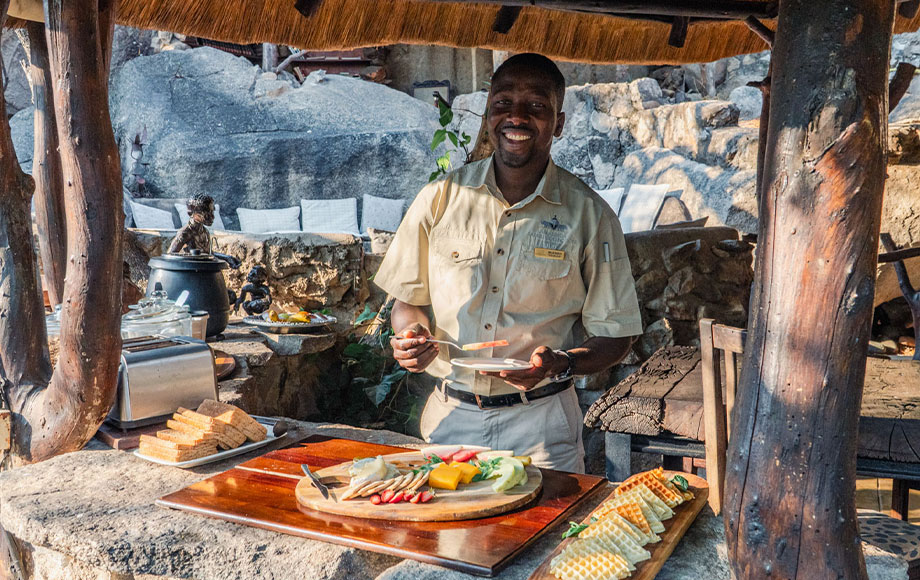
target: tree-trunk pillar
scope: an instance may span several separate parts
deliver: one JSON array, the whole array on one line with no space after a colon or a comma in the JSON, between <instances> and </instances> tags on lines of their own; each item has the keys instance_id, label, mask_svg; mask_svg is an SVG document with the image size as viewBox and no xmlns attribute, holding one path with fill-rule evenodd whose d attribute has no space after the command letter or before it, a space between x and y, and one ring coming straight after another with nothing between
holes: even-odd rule
<instances>
[{"instance_id":1,"label":"tree-trunk pillar","mask_svg":"<svg viewBox=\"0 0 920 580\"><path fill-rule=\"evenodd\" d=\"M887 119L887 73L894 9L893 0L781 0L773 59L770 115L766 145L758 253L747 346L732 426L726 486L725 520L730 558L735 578L866 579L865 565L857 532L855 497L857 431L872 310L885 166Z\"/></svg>"},{"instance_id":2,"label":"tree-trunk pillar","mask_svg":"<svg viewBox=\"0 0 920 580\"><path fill-rule=\"evenodd\" d=\"M39 235L39 246L43 269L43 281L52 305L60 304L63 298L66 263L66 226L60 158L58 152L58 140L54 112L45 28L43 23L29 22L27 26L31 59L30 75L34 107L34 146L32 175L35 182L35 194L36 222Z\"/></svg>"},{"instance_id":3,"label":"tree-trunk pillar","mask_svg":"<svg viewBox=\"0 0 920 580\"><path fill-rule=\"evenodd\" d=\"M271 43L262 43L262 70L265 72L271 72L278 65L279 59L278 45Z\"/></svg>"}]
</instances>

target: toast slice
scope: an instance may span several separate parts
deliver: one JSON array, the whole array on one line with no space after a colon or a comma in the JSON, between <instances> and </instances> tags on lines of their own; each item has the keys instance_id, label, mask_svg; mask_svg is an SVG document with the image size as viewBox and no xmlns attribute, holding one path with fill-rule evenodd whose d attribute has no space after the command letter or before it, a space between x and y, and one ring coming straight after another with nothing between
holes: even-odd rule
<instances>
[{"instance_id":1,"label":"toast slice","mask_svg":"<svg viewBox=\"0 0 920 580\"><path fill-rule=\"evenodd\" d=\"M154 446L176 450L187 450L196 448L199 444L193 442L183 441L185 442L162 439L157 436L145 435L140 435L140 443L150 446Z\"/></svg>"},{"instance_id":2,"label":"toast slice","mask_svg":"<svg viewBox=\"0 0 920 580\"><path fill-rule=\"evenodd\" d=\"M223 422L230 424L242 432L251 441L261 441L265 439L267 435L267 429L257 421L241 409L231 404L223 403L214 400L206 399L198 408L197 412L203 415L213 417Z\"/></svg>"},{"instance_id":3,"label":"toast slice","mask_svg":"<svg viewBox=\"0 0 920 580\"><path fill-rule=\"evenodd\" d=\"M207 442L216 442L216 438L211 434L204 432L200 432L193 434L171 429L162 430L157 432L156 437L162 440L195 445Z\"/></svg>"},{"instance_id":4,"label":"toast slice","mask_svg":"<svg viewBox=\"0 0 920 580\"><path fill-rule=\"evenodd\" d=\"M146 442L142 440L139 447L139 453L145 456L172 462L179 462L202 458L217 452L216 446L212 444L201 445L188 449L171 449L158 444L152 444L148 441Z\"/></svg>"},{"instance_id":5,"label":"toast slice","mask_svg":"<svg viewBox=\"0 0 920 580\"><path fill-rule=\"evenodd\" d=\"M203 430L180 420L174 418L167 420L166 424L169 429L170 430L182 433L190 437L213 441L217 441L217 433L209 430Z\"/></svg>"}]
</instances>

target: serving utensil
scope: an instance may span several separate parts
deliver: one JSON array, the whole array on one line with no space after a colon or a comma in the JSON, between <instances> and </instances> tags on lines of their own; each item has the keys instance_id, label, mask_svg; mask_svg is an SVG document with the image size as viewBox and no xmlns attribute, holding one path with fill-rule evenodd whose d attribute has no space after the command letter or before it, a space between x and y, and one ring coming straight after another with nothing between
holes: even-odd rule
<instances>
[{"instance_id":1,"label":"serving utensil","mask_svg":"<svg viewBox=\"0 0 920 580\"><path fill-rule=\"evenodd\" d=\"M330 493L327 486L323 484L315 474L314 475L307 464L301 464L301 467L306 476L310 479L313 485L321 494L326 500L330 499ZM336 502L338 501L333 498Z\"/></svg>"},{"instance_id":2,"label":"serving utensil","mask_svg":"<svg viewBox=\"0 0 920 580\"><path fill-rule=\"evenodd\" d=\"M468 351L480 350L488 348L507 346L510 345L508 341L504 339L495 341L472 343L461 345L451 341L433 339L425 337L426 342L430 342L451 345L461 350ZM410 337L399 336L394 337L399 340L403 340Z\"/></svg>"}]
</instances>

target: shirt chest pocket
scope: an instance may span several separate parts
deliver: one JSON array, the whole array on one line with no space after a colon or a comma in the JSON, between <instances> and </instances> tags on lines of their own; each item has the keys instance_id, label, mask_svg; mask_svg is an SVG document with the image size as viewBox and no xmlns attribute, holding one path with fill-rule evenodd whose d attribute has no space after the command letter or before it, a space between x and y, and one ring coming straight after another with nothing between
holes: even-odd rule
<instances>
[{"instance_id":1,"label":"shirt chest pocket","mask_svg":"<svg viewBox=\"0 0 920 580\"><path fill-rule=\"evenodd\" d=\"M543 257L536 255L541 252L531 250L522 256L522 271L525 275L532 276L540 280L548 281L567 277L571 270L571 263L567 256L563 257Z\"/></svg>"},{"instance_id":2,"label":"shirt chest pocket","mask_svg":"<svg viewBox=\"0 0 920 580\"><path fill-rule=\"evenodd\" d=\"M482 277L481 268L483 260L482 256L482 243L474 240L440 237L432 239L430 249L431 268L428 276L442 287L458 289L469 288L471 292L480 285Z\"/></svg>"}]
</instances>

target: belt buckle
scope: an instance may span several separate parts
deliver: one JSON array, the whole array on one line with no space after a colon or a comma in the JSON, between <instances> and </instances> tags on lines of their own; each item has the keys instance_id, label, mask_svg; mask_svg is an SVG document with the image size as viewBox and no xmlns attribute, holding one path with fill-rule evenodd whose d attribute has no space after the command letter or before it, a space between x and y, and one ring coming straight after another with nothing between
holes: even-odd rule
<instances>
[{"instance_id":1,"label":"belt buckle","mask_svg":"<svg viewBox=\"0 0 920 580\"><path fill-rule=\"evenodd\" d=\"M446 381L442 380L438 384L438 390L440 391L444 403L447 403L449 399Z\"/></svg>"},{"instance_id":2,"label":"belt buckle","mask_svg":"<svg viewBox=\"0 0 920 580\"><path fill-rule=\"evenodd\" d=\"M474 393L474 397L477 405L480 410L485 410L485 407L483 407L481 397L479 394Z\"/></svg>"}]
</instances>

